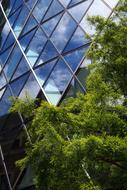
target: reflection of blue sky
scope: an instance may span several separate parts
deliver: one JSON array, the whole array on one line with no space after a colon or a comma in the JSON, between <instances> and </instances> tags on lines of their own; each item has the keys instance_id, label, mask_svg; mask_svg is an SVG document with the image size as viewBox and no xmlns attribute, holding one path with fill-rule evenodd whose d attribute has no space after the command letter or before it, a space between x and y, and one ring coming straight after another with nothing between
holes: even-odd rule
<instances>
[{"instance_id":1,"label":"reflection of blue sky","mask_svg":"<svg viewBox=\"0 0 127 190\"><path fill-rule=\"evenodd\" d=\"M0 49L3 45L3 44L5 41L9 33L10 29L7 23L4 25L4 27L1 34L0 35Z\"/></svg>"},{"instance_id":2,"label":"reflection of blue sky","mask_svg":"<svg viewBox=\"0 0 127 190\"><path fill-rule=\"evenodd\" d=\"M35 72L41 85L43 85L43 84L48 76L51 70L56 62L56 60L55 60L51 62L48 62L48 63L41 66L35 70Z\"/></svg>"},{"instance_id":3,"label":"reflection of blue sky","mask_svg":"<svg viewBox=\"0 0 127 190\"><path fill-rule=\"evenodd\" d=\"M89 42L89 40L85 38L85 32L84 34L83 29L82 31L80 27L78 27L73 35L71 39L67 45L67 46L64 51L66 52L73 49L77 48Z\"/></svg>"},{"instance_id":4,"label":"reflection of blue sky","mask_svg":"<svg viewBox=\"0 0 127 190\"><path fill-rule=\"evenodd\" d=\"M62 60L60 60L55 67L52 72L49 78L44 86L45 91L47 95L48 96L50 101L52 100L52 96L54 96L55 96L56 93L55 101L56 102L52 102L50 103L56 104L56 103L60 97L60 96L65 89L65 88L67 85L67 84L71 78L71 74L66 65ZM54 101L54 97L53 98Z\"/></svg>"},{"instance_id":5,"label":"reflection of blue sky","mask_svg":"<svg viewBox=\"0 0 127 190\"><path fill-rule=\"evenodd\" d=\"M0 89L0 100L2 96L5 90L5 89L4 87L1 91Z\"/></svg>"},{"instance_id":6,"label":"reflection of blue sky","mask_svg":"<svg viewBox=\"0 0 127 190\"><path fill-rule=\"evenodd\" d=\"M72 18L66 13L65 13L56 29L55 30L51 37L51 39L55 45L58 49L60 51L62 51L68 40L72 34L77 25L76 24Z\"/></svg>"},{"instance_id":7,"label":"reflection of blue sky","mask_svg":"<svg viewBox=\"0 0 127 190\"><path fill-rule=\"evenodd\" d=\"M12 80L20 76L26 72L30 69L29 66L24 57L23 57L20 62L16 70L12 79Z\"/></svg>"},{"instance_id":8,"label":"reflection of blue sky","mask_svg":"<svg viewBox=\"0 0 127 190\"><path fill-rule=\"evenodd\" d=\"M5 62L8 57L12 47L8 49L3 53L1 51L0 58L1 65L4 65Z\"/></svg>"},{"instance_id":9,"label":"reflection of blue sky","mask_svg":"<svg viewBox=\"0 0 127 190\"><path fill-rule=\"evenodd\" d=\"M59 0L65 7L69 4L70 0Z\"/></svg>"},{"instance_id":10,"label":"reflection of blue sky","mask_svg":"<svg viewBox=\"0 0 127 190\"><path fill-rule=\"evenodd\" d=\"M68 54L64 56L65 59L73 71L75 71L75 70L80 63L85 54L85 53L88 49L89 46L83 48L82 49L76 50L75 51Z\"/></svg>"},{"instance_id":11,"label":"reflection of blue sky","mask_svg":"<svg viewBox=\"0 0 127 190\"><path fill-rule=\"evenodd\" d=\"M54 0L51 5L49 9L44 18L44 20L49 18L57 14L63 10L63 6L56 0Z\"/></svg>"},{"instance_id":12,"label":"reflection of blue sky","mask_svg":"<svg viewBox=\"0 0 127 190\"><path fill-rule=\"evenodd\" d=\"M26 35L19 39L20 45L21 45L23 50L24 50L25 52L26 48L31 40L35 32L35 29L33 30Z\"/></svg>"},{"instance_id":13,"label":"reflection of blue sky","mask_svg":"<svg viewBox=\"0 0 127 190\"><path fill-rule=\"evenodd\" d=\"M57 56L58 56L58 54L56 50L50 41L49 40L45 47L37 63L37 65L41 64Z\"/></svg>"},{"instance_id":14,"label":"reflection of blue sky","mask_svg":"<svg viewBox=\"0 0 127 190\"><path fill-rule=\"evenodd\" d=\"M22 54L21 51L17 45L16 46L14 49L13 54L12 52L11 56L7 62L4 68L4 71L8 79L10 79L10 78L12 75L17 65L18 64Z\"/></svg>"},{"instance_id":15,"label":"reflection of blue sky","mask_svg":"<svg viewBox=\"0 0 127 190\"><path fill-rule=\"evenodd\" d=\"M19 78L10 84L12 91L14 95L14 96L18 96L20 91L21 91L21 90L25 83L28 78L29 74L28 73L24 75Z\"/></svg>"},{"instance_id":16,"label":"reflection of blue sky","mask_svg":"<svg viewBox=\"0 0 127 190\"><path fill-rule=\"evenodd\" d=\"M24 6L19 15L17 19L16 20L15 25L14 23L13 29L17 37L18 37L26 20L29 13L29 12L26 6Z\"/></svg>"},{"instance_id":17,"label":"reflection of blue sky","mask_svg":"<svg viewBox=\"0 0 127 190\"><path fill-rule=\"evenodd\" d=\"M32 73L31 74L27 82L24 87L19 96L21 98L25 98L26 96L26 94L30 96L32 98L36 98L40 90L40 88L35 78Z\"/></svg>"},{"instance_id":18,"label":"reflection of blue sky","mask_svg":"<svg viewBox=\"0 0 127 190\"><path fill-rule=\"evenodd\" d=\"M53 30L61 17L62 14L60 14L56 16L46 22L42 24L42 27L44 30L48 35L49 36L50 36Z\"/></svg>"},{"instance_id":19,"label":"reflection of blue sky","mask_svg":"<svg viewBox=\"0 0 127 190\"><path fill-rule=\"evenodd\" d=\"M34 20L33 16L30 16L23 30L22 34L24 34L29 31L37 25L37 23L35 19Z\"/></svg>"},{"instance_id":20,"label":"reflection of blue sky","mask_svg":"<svg viewBox=\"0 0 127 190\"><path fill-rule=\"evenodd\" d=\"M30 44L26 54L27 56L27 57L32 65L32 67L35 63L45 44L47 40L46 36L45 35L41 29L39 28L33 38Z\"/></svg>"},{"instance_id":21,"label":"reflection of blue sky","mask_svg":"<svg viewBox=\"0 0 127 190\"><path fill-rule=\"evenodd\" d=\"M36 6L33 11L33 14L39 22L40 22L42 18L46 12L46 11L49 6L51 2L51 0L39 0Z\"/></svg>"},{"instance_id":22,"label":"reflection of blue sky","mask_svg":"<svg viewBox=\"0 0 127 190\"><path fill-rule=\"evenodd\" d=\"M9 97L13 95L11 94L9 88L7 88L1 100L0 101L0 116L5 115L7 112L10 106L10 104Z\"/></svg>"},{"instance_id":23,"label":"reflection of blue sky","mask_svg":"<svg viewBox=\"0 0 127 190\"><path fill-rule=\"evenodd\" d=\"M72 0L69 6L71 6L77 3L84 1L84 0ZM85 0L87 1L88 1L90 0Z\"/></svg>"},{"instance_id":24,"label":"reflection of blue sky","mask_svg":"<svg viewBox=\"0 0 127 190\"><path fill-rule=\"evenodd\" d=\"M6 83L6 82L5 78L3 74L0 74L0 90Z\"/></svg>"}]
</instances>

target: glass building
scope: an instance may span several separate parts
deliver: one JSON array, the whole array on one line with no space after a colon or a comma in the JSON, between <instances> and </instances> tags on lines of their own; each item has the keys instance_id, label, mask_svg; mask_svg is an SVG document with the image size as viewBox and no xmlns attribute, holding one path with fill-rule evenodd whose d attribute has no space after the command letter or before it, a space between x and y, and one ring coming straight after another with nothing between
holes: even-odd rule
<instances>
[{"instance_id":1,"label":"glass building","mask_svg":"<svg viewBox=\"0 0 127 190\"><path fill-rule=\"evenodd\" d=\"M30 178L29 169L25 171L20 172L15 167L14 162L24 156L23 142L20 134L25 125L21 115L8 114L8 110L11 105L9 98L11 96L17 96L21 98L25 97L27 93L33 98L38 97L45 100L54 105L59 105L62 101L71 96L75 96L77 92L81 92L85 93L85 77L87 74L86 66L90 61L85 58L86 53L90 45L91 41L86 38L87 34L93 34L96 32L94 27L90 26L87 20L88 15L89 16L99 15L108 18L112 15L114 8L117 4L119 0L4 0L0 2L0 81L0 142L1 146L0 151L1 155L0 170L0 190L26 189L28 186L32 188L32 183Z\"/></svg>"}]
</instances>

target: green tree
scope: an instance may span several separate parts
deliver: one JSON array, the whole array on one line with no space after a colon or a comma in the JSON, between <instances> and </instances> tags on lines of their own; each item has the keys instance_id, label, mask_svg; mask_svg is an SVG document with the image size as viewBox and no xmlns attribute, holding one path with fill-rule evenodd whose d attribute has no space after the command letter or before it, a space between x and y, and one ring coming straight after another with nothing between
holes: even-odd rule
<instances>
[{"instance_id":1,"label":"green tree","mask_svg":"<svg viewBox=\"0 0 127 190\"><path fill-rule=\"evenodd\" d=\"M76 99L71 98L65 103L58 107L50 105L46 102L42 102L38 108L33 100L27 99L23 101L19 100L13 101L13 107L11 108L11 112L15 112L20 111L25 118L31 117L28 127L32 142L32 144L26 143L26 157L18 162L18 166L25 167L29 164L33 170L34 176L33 176L36 187L39 190L102 190L126 190L127 188L127 110L126 103L127 81L126 77L127 57L127 38L126 34L127 30L127 1L123 0L116 11L117 19L117 23L114 15L108 22L99 17L91 18L90 22L95 25L99 36L94 35L94 41L88 54L89 57L93 60L93 64L90 67L90 74L87 81L87 94L85 95L78 94Z\"/></svg>"}]
</instances>

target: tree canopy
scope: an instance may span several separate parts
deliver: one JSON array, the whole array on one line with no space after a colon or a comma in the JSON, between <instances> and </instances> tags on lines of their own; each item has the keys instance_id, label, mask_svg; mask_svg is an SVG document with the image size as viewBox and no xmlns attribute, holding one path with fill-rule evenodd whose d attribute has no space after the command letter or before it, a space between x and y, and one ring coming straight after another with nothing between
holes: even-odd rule
<instances>
[{"instance_id":1,"label":"tree canopy","mask_svg":"<svg viewBox=\"0 0 127 190\"><path fill-rule=\"evenodd\" d=\"M11 107L11 112L15 112L19 111L23 114L24 118L32 118L28 126L28 130L31 137L32 144L26 143L26 157L18 162L18 166L25 167L29 164L33 170L34 176L33 176L35 185L38 190L122 190L127 190L127 105L126 101L127 87L127 8L127 0L123 0L116 10L114 15L107 21L103 18L99 17L89 18L90 22L95 25L97 31L93 38L94 41L88 53L88 57L91 58L93 63L90 67L90 74L87 80L87 95L77 94L77 98L71 98L58 107L51 105L43 101L39 107L35 104L33 100L28 99L24 100L15 100L12 109Z\"/></svg>"}]
</instances>

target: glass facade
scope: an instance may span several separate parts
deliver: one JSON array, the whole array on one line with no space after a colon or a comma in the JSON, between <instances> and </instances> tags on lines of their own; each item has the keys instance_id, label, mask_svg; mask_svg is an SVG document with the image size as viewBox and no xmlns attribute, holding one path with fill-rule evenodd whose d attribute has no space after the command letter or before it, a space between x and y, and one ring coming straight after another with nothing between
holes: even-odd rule
<instances>
[{"instance_id":1,"label":"glass facade","mask_svg":"<svg viewBox=\"0 0 127 190\"><path fill-rule=\"evenodd\" d=\"M7 115L10 105L9 96L18 96L22 98L28 93L32 98L41 97L52 104L57 105L63 101L66 97L75 96L76 92L86 92L84 79L87 74L85 67L89 62L85 58L86 53L90 45L91 41L86 38L86 34L95 34L95 28L89 25L87 18L89 16L99 15L108 18L112 13L114 8L117 4L119 0L3 0L0 4L0 16L1 20L0 27L0 117L2 118Z\"/></svg>"}]
</instances>

